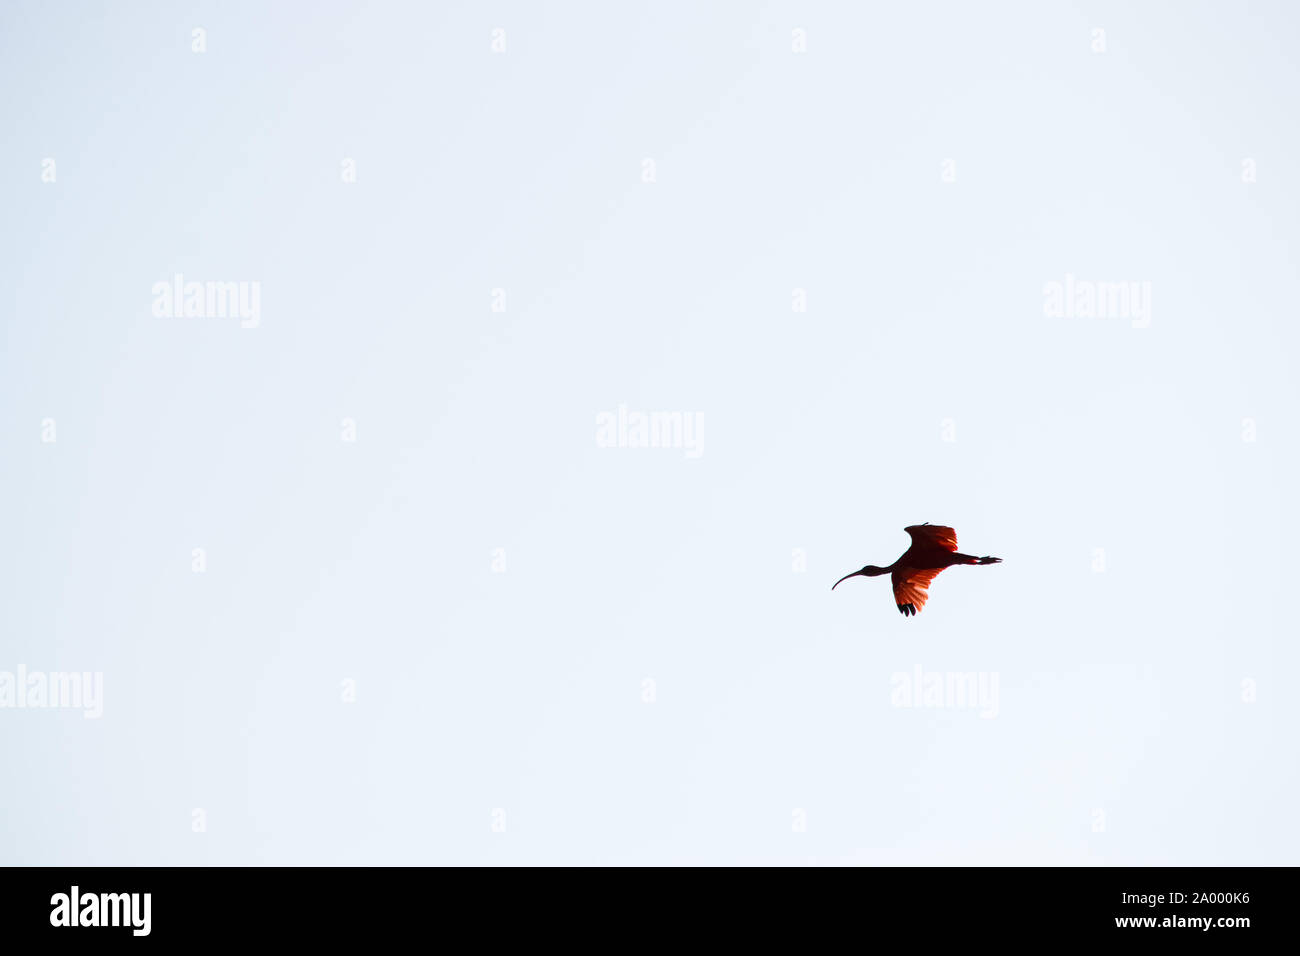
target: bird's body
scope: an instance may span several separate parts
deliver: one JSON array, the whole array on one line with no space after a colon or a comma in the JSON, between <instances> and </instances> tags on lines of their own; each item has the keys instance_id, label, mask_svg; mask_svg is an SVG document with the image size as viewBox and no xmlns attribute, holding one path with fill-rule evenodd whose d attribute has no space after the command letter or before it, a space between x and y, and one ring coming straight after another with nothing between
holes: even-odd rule
<instances>
[{"instance_id":1,"label":"bird's body","mask_svg":"<svg viewBox=\"0 0 1300 956\"><path fill-rule=\"evenodd\" d=\"M893 564L884 568L869 565L840 579L831 590L850 577L862 575L869 577L890 574L897 607L904 616L913 616L926 604L928 584L945 568L961 564L979 565L1001 563L1001 558L978 557L957 552L957 538L952 528L927 524L908 526L904 530L912 537L912 546Z\"/></svg>"}]
</instances>

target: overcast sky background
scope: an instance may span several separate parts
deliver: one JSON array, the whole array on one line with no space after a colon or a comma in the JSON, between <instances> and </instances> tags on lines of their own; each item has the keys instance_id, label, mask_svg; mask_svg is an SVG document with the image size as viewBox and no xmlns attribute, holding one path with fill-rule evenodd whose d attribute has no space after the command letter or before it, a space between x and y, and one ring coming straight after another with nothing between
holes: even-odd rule
<instances>
[{"instance_id":1,"label":"overcast sky background","mask_svg":"<svg viewBox=\"0 0 1300 956\"><path fill-rule=\"evenodd\" d=\"M23 864L805 863L1296 864L1297 828L1297 306L1300 290L1300 17L1290 3L955 3L48 3L25 0L0 7L0 319L0 670L103 672L103 717L68 709L0 709L0 862ZM889 564L908 546L905 524L952 524L964 551L1004 557L1004 565L945 571L919 617L900 618L884 578L830 584L866 563ZM154 283L185 279L260 283L260 321L155 316ZM1046 316L1044 287L1067 279L1151 284L1151 322ZM702 417L702 451L597 447L596 416L619 407ZM923 671L997 674L998 709L899 707L892 675Z\"/></svg>"}]
</instances>

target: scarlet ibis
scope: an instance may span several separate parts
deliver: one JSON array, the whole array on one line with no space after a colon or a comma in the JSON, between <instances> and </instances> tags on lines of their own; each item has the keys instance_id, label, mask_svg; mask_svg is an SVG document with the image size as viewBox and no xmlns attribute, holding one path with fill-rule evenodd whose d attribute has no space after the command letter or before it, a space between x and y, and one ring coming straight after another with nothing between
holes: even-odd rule
<instances>
[{"instance_id":1,"label":"scarlet ibis","mask_svg":"<svg viewBox=\"0 0 1300 956\"><path fill-rule=\"evenodd\" d=\"M871 577L892 573L892 587L898 610L905 616L914 616L926 604L928 584L945 568L960 564L981 565L1001 563L1002 559L988 556L978 557L957 552L957 538L953 528L926 524L905 527L912 540L911 546L896 562L888 567L867 566L842 578L831 589L854 575Z\"/></svg>"}]
</instances>

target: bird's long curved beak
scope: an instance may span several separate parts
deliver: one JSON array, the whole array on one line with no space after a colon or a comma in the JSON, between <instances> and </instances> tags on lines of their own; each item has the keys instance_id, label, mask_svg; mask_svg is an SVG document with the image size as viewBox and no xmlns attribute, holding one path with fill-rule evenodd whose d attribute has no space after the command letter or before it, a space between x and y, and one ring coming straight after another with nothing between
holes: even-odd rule
<instances>
[{"instance_id":1,"label":"bird's long curved beak","mask_svg":"<svg viewBox=\"0 0 1300 956\"><path fill-rule=\"evenodd\" d=\"M838 581L832 586L832 590L845 580L852 577L856 576L863 575L863 573L860 569L860 571L850 573L842 578Z\"/></svg>"}]
</instances>

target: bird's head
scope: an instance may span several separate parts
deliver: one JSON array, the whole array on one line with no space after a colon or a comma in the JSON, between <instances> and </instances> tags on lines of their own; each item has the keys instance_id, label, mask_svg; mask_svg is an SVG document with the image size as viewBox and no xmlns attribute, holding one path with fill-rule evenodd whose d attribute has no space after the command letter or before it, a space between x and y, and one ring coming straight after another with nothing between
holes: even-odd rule
<instances>
[{"instance_id":1,"label":"bird's head","mask_svg":"<svg viewBox=\"0 0 1300 956\"><path fill-rule=\"evenodd\" d=\"M858 571L849 574L839 580L832 586L832 590L845 580L855 576L862 576L873 577L888 573L888 569L870 565L868 565Z\"/></svg>"}]
</instances>

